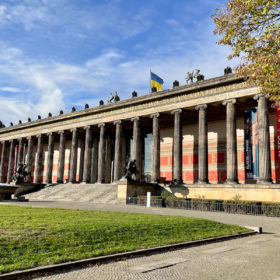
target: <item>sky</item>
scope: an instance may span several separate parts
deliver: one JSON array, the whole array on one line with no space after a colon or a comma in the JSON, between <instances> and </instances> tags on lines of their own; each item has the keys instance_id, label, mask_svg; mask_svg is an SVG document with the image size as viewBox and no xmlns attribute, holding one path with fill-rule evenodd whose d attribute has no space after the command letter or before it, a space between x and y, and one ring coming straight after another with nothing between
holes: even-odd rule
<instances>
[{"instance_id":1,"label":"sky","mask_svg":"<svg viewBox=\"0 0 280 280\"><path fill-rule=\"evenodd\" d=\"M0 0L0 120L7 126L12 122L17 125L19 119L26 123L28 117L35 121L40 114L44 119L50 111L55 116L61 109L69 113L74 105L77 110L83 109L86 102L91 107L98 106L100 98L107 102L111 92L117 92L121 100L129 98L134 90L140 95L149 93L150 69L164 80L163 89L171 88L174 80L178 80L182 86L185 82L186 73L195 69L200 69L207 79L223 75L223 69L228 66L235 67L238 61L228 61L227 57L230 53L230 48L216 44L218 37L213 34L214 24L210 16L226 2L221 0L198 0L194 1L184 0L70 0Z\"/></svg>"}]
</instances>

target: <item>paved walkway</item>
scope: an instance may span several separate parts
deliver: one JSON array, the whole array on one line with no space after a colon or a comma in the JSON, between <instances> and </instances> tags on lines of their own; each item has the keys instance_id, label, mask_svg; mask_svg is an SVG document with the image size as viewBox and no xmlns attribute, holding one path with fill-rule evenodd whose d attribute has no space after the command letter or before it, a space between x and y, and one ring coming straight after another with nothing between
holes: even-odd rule
<instances>
[{"instance_id":1,"label":"paved walkway","mask_svg":"<svg viewBox=\"0 0 280 280\"><path fill-rule=\"evenodd\" d=\"M177 215L204 218L226 223L251 226L262 226L265 234L191 248L178 250L144 257L132 258L128 260L80 269L46 277L36 278L38 280L81 280L96 279L100 280L115 279L129 280L134 279L158 279L162 280L184 279L215 280L220 279L224 280L245 279L280 280L280 219L267 217L206 212L173 209L157 208L150 208L135 206L127 206L83 203L53 202L34 201L25 203L14 203L12 204L28 205L44 207L74 208L96 210L105 210L123 212L149 213L165 215Z\"/></svg>"}]
</instances>

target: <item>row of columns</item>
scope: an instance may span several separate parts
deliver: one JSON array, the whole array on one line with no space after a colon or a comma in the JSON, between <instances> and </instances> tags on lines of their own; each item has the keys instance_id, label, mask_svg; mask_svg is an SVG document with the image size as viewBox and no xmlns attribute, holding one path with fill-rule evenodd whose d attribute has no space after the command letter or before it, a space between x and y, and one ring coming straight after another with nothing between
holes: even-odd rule
<instances>
[{"instance_id":1,"label":"row of columns","mask_svg":"<svg viewBox=\"0 0 280 280\"><path fill-rule=\"evenodd\" d=\"M107 158L111 159L111 139L108 134L106 143L106 127L105 123L100 123L99 144L99 148L97 138L93 137L92 126L85 126L85 149L82 181L86 183L93 182L97 182L101 183L110 180L111 172L111 160L104 160ZM271 182L270 144L269 131L267 98L263 95L259 95L255 97L258 102L258 118L260 177L260 182ZM227 162L227 183L238 183L236 120L236 99L231 99L223 102L226 107L226 128ZM199 138L198 145L198 183L208 183L208 139L207 106L205 103L196 107L199 116L198 133ZM177 109L171 112L174 116L173 157L173 182L179 184L183 183L182 176L182 109ZM158 182L160 178L160 117L159 112L151 115L153 125L152 132L153 137L152 142L152 161L151 178L152 182ZM123 174L123 168L124 158L122 138L123 136L123 127L121 121L114 121L116 128L114 158L114 175L113 180L117 182ZM133 141L132 154L131 158L136 160L137 171L136 174L136 180L140 181L142 174L142 140L141 131L139 123L139 116L130 120L133 122ZM78 139L77 128L71 129L72 135L69 182L76 182L77 161ZM65 132L60 130L59 153L57 176L57 182L62 184L64 177L65 145ZM54 133L48 133L48 152L46 178L46 183L52 183L53 153L54 155ZM42 135L37 135L37 154L35 166L34 183L40 183L40 177L42 169L42 157L43 150L42 139ZM12 179L14 156L15 140L10 140L10 148L7 179L7 183L10 183ZM32 160L33 138L28 136L27 159L27 171L31 173ZM3 182L6 142L2 141L2 148L0 170L0 181ZM18 147L18 162L22 162L23 158L23 141L19 138Z\"/></svg>"}]
</instances>

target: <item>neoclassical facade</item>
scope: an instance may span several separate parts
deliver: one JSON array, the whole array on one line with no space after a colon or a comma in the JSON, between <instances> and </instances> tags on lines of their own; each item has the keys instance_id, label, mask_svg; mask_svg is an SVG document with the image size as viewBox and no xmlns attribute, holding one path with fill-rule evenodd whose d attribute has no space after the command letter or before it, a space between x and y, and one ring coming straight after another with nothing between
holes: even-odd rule
<instances>
[{"instance_id":1,"label":"neoclassical facade","mask_svg":"<svg viewBox=\"0 0 280 280\"><path fill-rule=\"evenodd\" d=\"M31 176L29 180L36 183L63 183L67 182L78 183L108 183L117 181L124 175L126 161L130 158L136 160L137 170L136 179L140 182L149 181L164 184L171 182L187 187L189 197L226 198L239 194L244 199L257 200L280 201L276 155L276 126L275 113L270 103L257 87L247 85L243 79L234 74L228 74L220 77L181 86L174 82L174 88L137 97L134 95L129 99L95 107L63 114L27 122L0 129L1 152L0 169L0 182L10 183L17 164L22 162L26 163ZM258 156L258 178L252 179L246 178L244 136L245 132L244 113L249 108L257 108Z\"/></svg>"}]
</instances>

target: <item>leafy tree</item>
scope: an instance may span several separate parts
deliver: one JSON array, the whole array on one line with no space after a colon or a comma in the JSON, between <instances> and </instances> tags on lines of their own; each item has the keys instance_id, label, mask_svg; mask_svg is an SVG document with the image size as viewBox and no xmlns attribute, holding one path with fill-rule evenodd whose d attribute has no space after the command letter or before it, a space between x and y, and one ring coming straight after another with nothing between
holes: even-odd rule
<instances>
[{"instance_id":1,"label":"leafy tree","mask_svg":"<svg viewBox=\"0 0 280 280\"><path fill-rule=\"evenodd\" d=\"M266 94L272 100L280 100L280 0L231 0L219 10L218 8L212 17L216 25L214 33L222 36L218 43L219 44L229 45L233 51L229 58L237 57L241 57L241 63L237 68L238 73L248 77L248 82L255 84L260 87L261 91Z\"/></svg>"}]
</instances>

